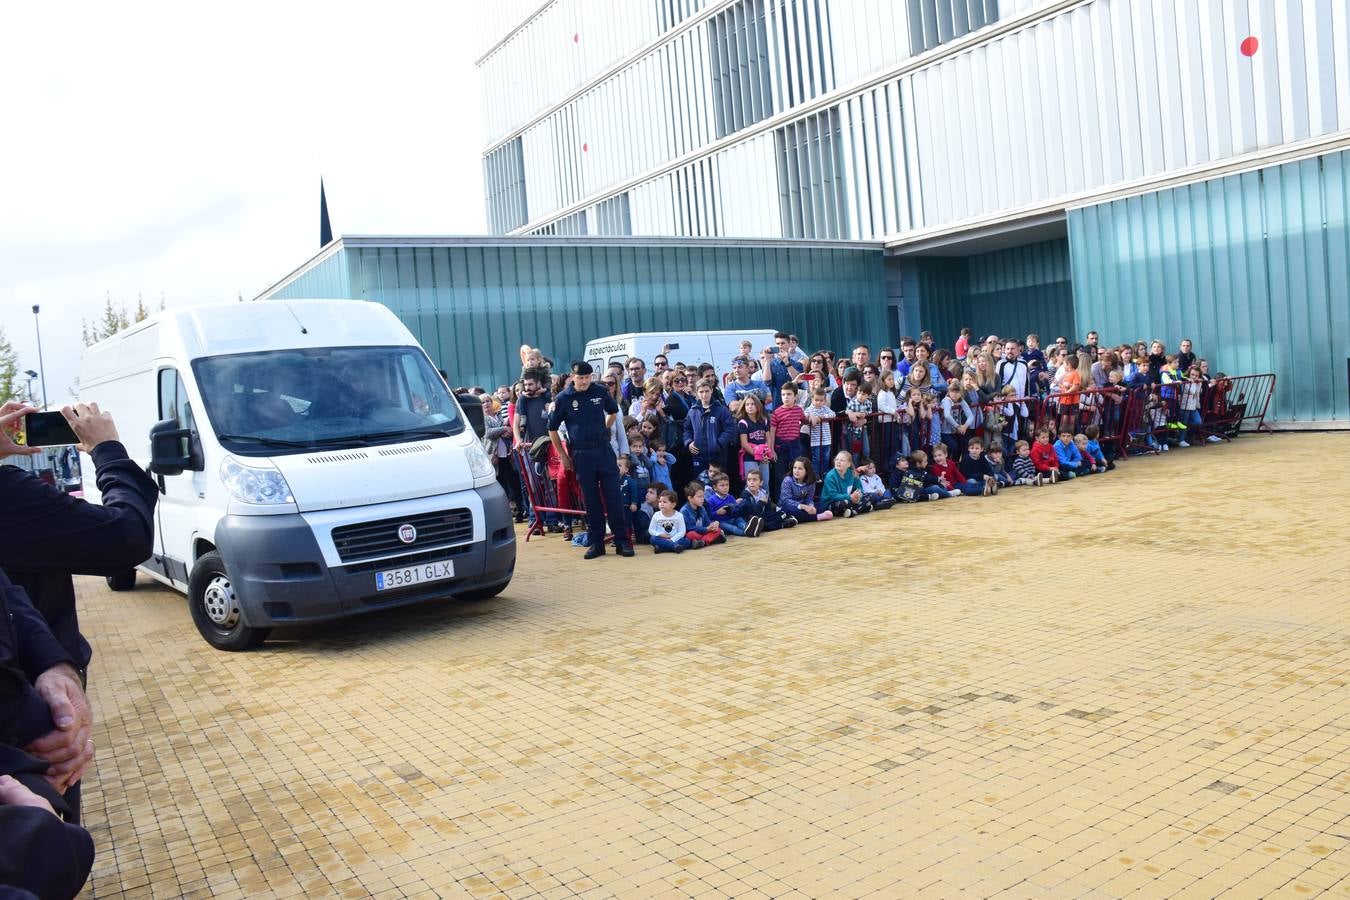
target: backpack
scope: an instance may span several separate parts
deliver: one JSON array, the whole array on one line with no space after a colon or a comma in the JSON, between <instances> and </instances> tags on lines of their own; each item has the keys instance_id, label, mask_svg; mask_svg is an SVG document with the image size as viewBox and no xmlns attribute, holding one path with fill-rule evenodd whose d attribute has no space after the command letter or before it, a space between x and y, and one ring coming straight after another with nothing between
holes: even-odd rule
<instances>
[{"instance_id":1,"label":"backpack","mask_svg":"<svg viewBox=\"0 0 1350 900\"><path fill-rule=\"evenodd\" d=\"M898 489L895 493L896 499L901 502L908 503L918 502L923 499L924 479L921 475L907 470L899 479Z\"/></svg>"}]
</instances>

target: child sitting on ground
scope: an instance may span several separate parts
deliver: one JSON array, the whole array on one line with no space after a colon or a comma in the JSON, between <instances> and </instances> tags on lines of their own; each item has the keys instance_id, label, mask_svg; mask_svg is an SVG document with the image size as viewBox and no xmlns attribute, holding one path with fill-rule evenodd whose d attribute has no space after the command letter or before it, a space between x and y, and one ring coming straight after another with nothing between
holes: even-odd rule
<instances>
[{"instance_id":1,"label":"child sitting on ground","mask_svg":"<svg viewBox=\"0 0 1350 900\"><path fill-rule=\"evenodd\" d=\"M956 463L949 459L946 444L938 443L933 446L932 460L927 470L935 476L946 490L959 492L966 496L978 496L987 495L992 492L988 483L982 479L968 479L964 477Z\"/></svg>"},{"instance_id":2,"label":"child sitting on ground","mask_svg":"<svg viewBox=\"0 0 1350 900\"><path fill-rule=\"evenodd\" d=\"M1015 484L1020 485L1042 486L1042 476L1031 456L1031 446L1026 440L1018 440L1015 445L1015 451L1016 455L1012 461L1012 474Z\"/></svg>"},{"instance_id":3,"label":"child sitting on ground","mask_svg":"<svg viewBox=\"0 0 1350 900\"><path fill-rule=\"evenodd\" d=\"M925 491L925 478L923 474L913 470L910 466L908 457L902 452L898 452L892 456L888 474L891 494L898 502L909 503L935 499Z\"/></svg>"},{"instance_id":4,"label":"child sitting on ground","mask_svg":"<svg viewBox=\"0 0 1350 900\"><path fill-rule=\"evenodd\" d=\"M1059 458L1050 437L1050 428L1042 427L1035 432L1035 440L1030 449L1030 457L1042 482L1048 479L1050 483L1056 483L1060 479Z\"/></svg>"},{"instance_id":5,"label":"child sitting on ground","mask_svg":"<svg viewBox=\"0 0 1350 900\"><path fill-rule=\"evenodd\" d=\"M980 437L976 436L969 439L966 452L958 462L958 469L963 477L967 481L983 482L985 486L984 495L989 496L997 493L1000 485L989 469L988 461L983 456L984 442Z\"/></svg>"},{"instance_id":6,"label":"child sitting on ground","mask_svg":"<svg viewBox=\"0 0 1350 900\"><path fill-rule=\"evenodd\" d=\"M1106 453L1099 441L1100 429L1098 425L1090 425L1085 428L1085 434L1087 438L1087 445L1092 454L1093 458L1097 460L1099 464L1103 466L1105 471L1109 471L1115 468L1113 460Z\"/></svg>"},{"instance_id":7,"label":"child sitting on ground","mask_svg":"<svg viewBox=\"0 0 1350 900\"><path fill-rule=\"evenodd\" d=\"M796 519L786 514L771 499L767 488L762 484L758 471L751 471L746 473L745 488L741 495L742 509L751 521L757 520L761 522L763 531L771 531L797 525Z\"/></svg>"},{"instance_id":8,"label":"child sitting on ground","mask_svg":"<svg viewBox=\"0 0 1350 900\"><path fill-rule=\"evenodd\" d=\"M891 508L894 504L894 497L878 474L870 458L863 456L857 459L857 472L864 496L874 509L882 510Z\"/></svg>"},{"instance_id":9,"label":"child sitting on ground","mask_svg":"<svg viewBox=\"0 0 1350 900\"><path fill-rule=\"evenodd\" d=\"M705 546L712 544L726 543L726 539L720 528L719 523L713 519L705 504L705 493L703 484L694 480L685 487L687 501L680 511L685 521L685 537L695 544Z\"/></svg>"},{"instance_id":10,"label":"child sitting on ground","mask_svg":"<svg viewBox=\"0 0 1350 900\"><path fill-rule=\"evenodd\" d=\"M648 537L655 553L671 552L680 553L692 547L702 548L705 543L692 541L685 536L686 524L684 516L675 509L679 499L674 491L666 489L659 492L657 512L651 517L648 529Z\"/></svg>"},{"instance_id":11,"label":"child sitting on ground","mask_svg":"<svg viewBox=\"0 0 1350 900\"><path fill-rule=\"evenodd\" d=\"M1072 432L1065 428L1061 428L1058 441L1054 445L1061 477L1073 478L1079 475L1089 474L1091 470L1086 465L1081 453L1074 442Z\"/></svg>"},{"instance_id":12,"label":"child sitting on ground","mask_svg":"<svg viewBox=\"0 0 1350 900\"><path fill-rule=\"evenodd\" d=\"M757 537L762 526L758 517L743 515L744 503L730 493L730 479L728 475L722 474L713 479L713 493L706 496L706 507L723 532L737 536Z\"/></svg>"},{"instance_id":13,"label":"child sitting on ground","mask_svg":"<svg viewBox=\"0 0 1350 900\"><path fill-rule=\"evenodd\" d=\"M1090 473L1101 473L1106 471L1106 461L1098 445L1094 453L1093 446L1096 442L1091 440L1084 432L1074 436L1074 442L1084 460L1084 465L1088 468ZM1087 426L1091 429L1095 429L1095 426Z\"/></svg>"},{"instance_id":14,"label":"child sitting on ground","mask_svg":"<svg viewBox=\"0 0 1350 900\"><path fill-rule=\"evenodd\" d=\"M951 491L944 487L942 479L930 472L929 458L926 452L920 449L912 452L907 460L908 470L922 478L924 499L930 500L937 499L950 499L963 497L959 491ZM897 467L902 464L897 460Z\"/></svg>"},{"instance_id":15,"label":"child sitting on ground","mask_svg":"<svg viewBox=\"0 0 1350 900\"><path fill-rule=\"evenodd\" d=\"M821 504L828 507L835 515L846 518L865 513L871 510L871 506L864 496L861 483L853 467L853 455L847 450L841 450L835 455L833 467L825 476L821 496Z\"/></svg>"},{"instance_id":16,"label":"child sitting on ground","mask_svg":"<svg viewBox=\"0 0 1350 900\"><path fill-rule=\"evenodd\" d=\"M829 509L819 510L815 502L815 487L817 479L810 460L804 455L792 461L791 475L784 477L780 489L779 501L786 514L798 522L825 521L833 518L833 513Z\"/></svg>"},{"instance_id":17,"label":"child sitting on ground","mask_svg":"<svg viewBox=\"0 0 1350 900\"><path fill-rule=\"evenodd\" d=\"M1005 463L1003 450L1001 444L994 443L984 452L984 458L990 474L994 477L999 487L1012 486L1014 482L1012 476L1007 470Z\"/></svg>"}]
</instances>

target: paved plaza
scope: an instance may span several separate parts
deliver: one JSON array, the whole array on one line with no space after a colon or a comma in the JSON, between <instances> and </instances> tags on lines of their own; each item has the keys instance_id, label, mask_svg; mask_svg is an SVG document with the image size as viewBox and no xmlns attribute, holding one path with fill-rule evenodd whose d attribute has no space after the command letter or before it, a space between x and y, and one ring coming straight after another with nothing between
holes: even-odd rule
<instances>
[{"instance_id":1,"label":"paved plaza","mask_svg":"<svg viewBox=\"0 0 1350 900\"><path fill-rule=\"evenodd\" d=\"M89 889L94 896L676 896L785 897L1025 896L1168 897L1350 895L1350 435L1265 435L1123 463L1115 473L1070 484L897 509L685 554L585 561L555 535L521 544L517 577L503 597L475 605L448 602L296 631L244 655L215 652L196 635L182 597L142 579L134 594L111 594L100 580L78 579L83 625L95 648L92 688L99 755L85 792L86 819L99 850Z\"/></svg>"}]
</instances>

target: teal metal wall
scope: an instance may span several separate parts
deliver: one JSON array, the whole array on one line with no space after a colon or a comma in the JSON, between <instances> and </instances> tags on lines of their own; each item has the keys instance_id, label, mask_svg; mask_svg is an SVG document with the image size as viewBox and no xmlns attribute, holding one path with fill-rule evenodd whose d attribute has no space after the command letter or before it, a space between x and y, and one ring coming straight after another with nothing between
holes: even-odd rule
<instances>
[{"instance_id":1,"label":"teal metal wall","mask_svg":"<svg viewBox=\"0 0 1350 900\"><path fill-rule=\"evenodd\" d=\"M932 331L939 346L952 346L962 327L970 326L977 335L1023 336L1034 331L1047 341L1047 334L1076 334L1068 245L1064 238L963 257L929 257L895 258L888 264L901 266L906 327L915 335L920 328Z\"/></svg>"},{"instance_id":2,"label":"teal metal wall","mask_svg":"<svg viewBox=\"0 0 1350 900\"><path fill-rule=\"evenodd\" d=\"M1231 373L1276 372L1278 379L1272 415L1281 421L1313 422L1350 419L1350 385L1346 385L1350 349L1350 228L1346 227L1350 197L1350 152L1342 152L1070 211L1069 226L1077 320L1098 329L1106 341L1161 339L1171 350L1186 336L1215 368Z\"/></svg>"},{"instance_id":3,"label":"teal metal wall","mask_svg":"<svg viewBox=\"0 0 1350 900\"><path fill-rule=\"evenodd\" d=\"M879 246L833 247L765 243L735 246L710 243L556 242L522 239L507 245L463 244L380 245L344 239L344 246L303 273L264 294L260 299L326 296L375 300L393 309L455 383L496 385L519 374L518 349L523 342L538 345L560 364L580 355L587 341L611 334L652 331L780 328L800 335L805 347L845 350L859 342L875 343L886 335L884 266Z\"/></svg>"}]
</instances>

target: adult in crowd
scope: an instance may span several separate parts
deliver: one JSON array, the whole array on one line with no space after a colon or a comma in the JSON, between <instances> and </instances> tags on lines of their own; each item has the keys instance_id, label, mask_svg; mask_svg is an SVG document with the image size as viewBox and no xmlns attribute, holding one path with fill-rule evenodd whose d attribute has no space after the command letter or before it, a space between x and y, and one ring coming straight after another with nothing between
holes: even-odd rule
<instances>
[{"instance_id":1,"label":"adult in crowd","mask_svg":"<svg viewBox=\"0 0 1350 900\"><path fill-rule=\"evenodd\" d=\"M636 357L632 357L627 360L626 365L627 378L621 384L621 404L626 413L628 406L637 398L642 396L643 390L646 380L646 366L644 360Z\"/></svg>"},{"instance_id":2,"label":"adult in crowd","mask_svg":"<svg viewBox=\"0 0 1350 900\"><path fill-rule=\"evenodd\" d=\"M788 334L788 352L789 358L797 369L805 372L806 364L810 356L802 350L800 346L800 341L797 335L793 334Z\"/></svg>"},{"instance_id":3,"label":"adult in crowd","mask_svg":"<svg viewBox=\"0 0 1350 900\"><path fill-rule=\"evenodd\" d=\"M1196 354L1193 351L1193 345L1191 339L1182 339L1180 343L1178 355L1178 366L1181 372L1188 372L1192 366L1196 364L1197 360Z\"/></svg>"},{"instance_id":4,"label":"adult in crowd","mask_svg":"<svg viewBox=\"0 0 1350 900\"><path fill-rule=\"evenodd\" d=\"M906 336L901 339L900 348L901 356L896 362L896 368L897 376L902 379L907 377L916 359L916 342L912 337Z\"/></svg>"},{"instance_id":5,"label":"adult in crowd","mask_svg":"<svg viewBox=\"0 0 1350 900\"><path fill-rule=\"evenodd\" d=\"M771 392L764 381L752 378L750 372L750 360L743 356L739 356L732 360L732 378L726 383L725 396L726 404L733 416L738 414L744 397L749 394L756 394L766 405L770 402Z\"/></svg>"},{"instance_id":6,"label":"adult in crowd","mask_svg":"<svg viewBox=\"0 0 1350 900\"><path fill-rule=\"evenodd\" d=\"M936 390L945 391L947 383L946 375L937 364L931 361L931 354L926 344L919 342L915 348L915 365L923 366L928 369L930 380Z\"/></svg>"},{"instance_id":7,"label":"adult in crowd","mask_svg":"<svg viewBox=\"0 0 1350 900\"><path fill-rule=\"evenodd\" d=\"M1011 338L1004 342L1002 350L1002 358L995 366L998 388L1002 390L1011 386L1014 397L1027 397L1030 386L1028 364L1022 360L1020 342ZM1004 440L1013 441L1026 438L1026 425L1031 412L1026 403L1010 403L1004 405L1002 412L1009 426L1004 431Z\"/></svg>"},{"instance_id":8,"label":"adult in crowd","mask_svg":"<svg viewBox=\"0 0 1350 900\"><path fill-rule=\"evenodd\" d=\"M571 367L571 383L556 396L553 410L548 419L548 430L551 443L565 470L574 471L582 491L587 514L588 546L585 558L592 559L605 555L605 521L607 515L617 553L631 558L634 554L626 528L620 489L620 477L615 454L610 445L609 433L619 412L615 399L601 386L592 383L593 369L586 361L574 361ZM565 423L572 448L564 445L558 429Z\"/></svg>"},{"instance_id":9,"label":"adult in crowd","mask_svg":"<svg viewBox=\"0 0 1350 900\"><path fill-rule=\"evenodd\" d=\"M786 384L797 379L803 370L802 366L791 357L790 335L781 331L774 335L775 349L765 348L761 361L761 372L767 373L765 381L770 389L769 406L776 404L780 397L781 388Z\"/></svg>"},{"instance_id":10,"label":"adult in crowd","mask_svg":"<svg viewBox=\"0 0 1350 900\"><path fill-rule=\"evenodd\" d=\"M91 455L102 504L93 504L71 496L13 466L0 466L0 499L6 510L6 524L0 532L0 565L25 592L71 660L83 689L92 652L79 627L72 574L122 576L152 555L154 528L153 510L158 498L158 487L150 476L128 457L111 416L94 404L79 403L61 410L79 441L77 449ZM67 755L53 769L54 784L67 793L67 803L77 822L80 803L77 772L83 765L76 755ZM11 401L0 408L0 455L38 452L36 448L15 446L9 429L35 409ZM40 752L91 754L86 746L54 751L50 741L37 746Z\"/></svg>"}]
</instances>

